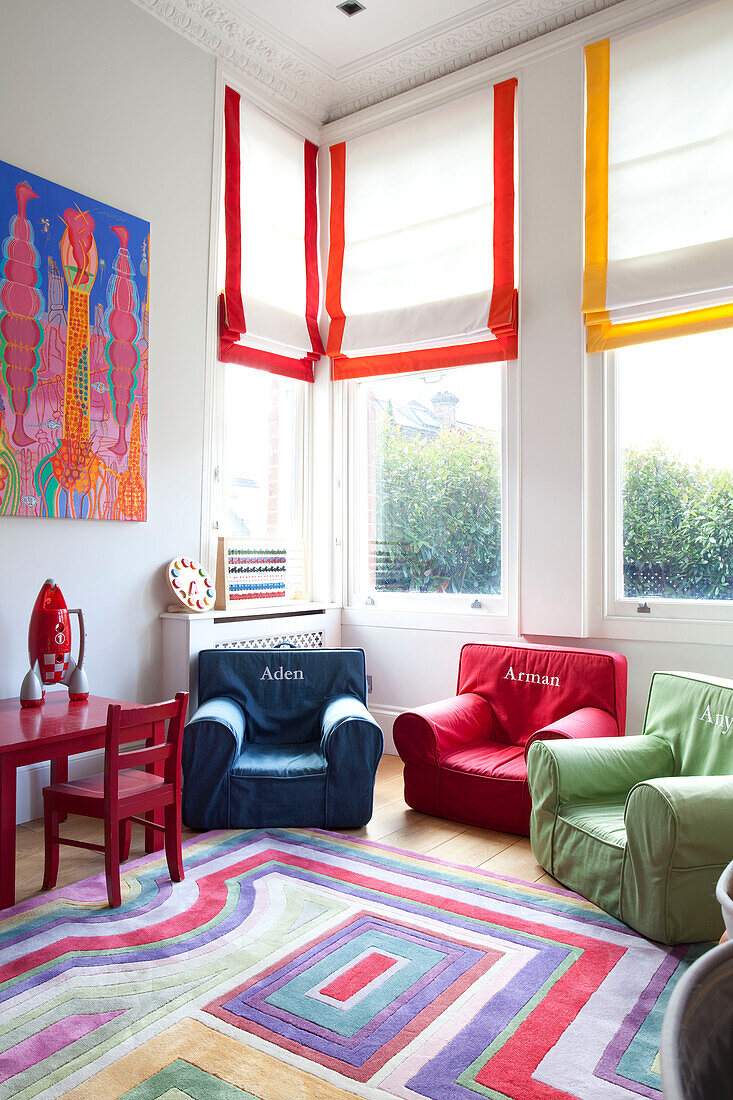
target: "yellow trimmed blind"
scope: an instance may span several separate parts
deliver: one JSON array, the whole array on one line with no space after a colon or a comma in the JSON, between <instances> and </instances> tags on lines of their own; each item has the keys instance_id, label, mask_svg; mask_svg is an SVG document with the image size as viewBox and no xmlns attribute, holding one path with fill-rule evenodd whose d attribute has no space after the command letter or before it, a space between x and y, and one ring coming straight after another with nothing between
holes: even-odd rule
<instances>
[{"instance_id":1,"label":"yellow trimmed blind","mask_svg":"<svg viewBox=\"0 0 733 1100\"><path fill-rule=\"evenodd\" d=\"M704 7L629 36L597 42L586 47L585 263L582 307L587 328L587 347L591 353L658 339L733 326L733 1L719 0Z\"/></svg>"}]
</instances>

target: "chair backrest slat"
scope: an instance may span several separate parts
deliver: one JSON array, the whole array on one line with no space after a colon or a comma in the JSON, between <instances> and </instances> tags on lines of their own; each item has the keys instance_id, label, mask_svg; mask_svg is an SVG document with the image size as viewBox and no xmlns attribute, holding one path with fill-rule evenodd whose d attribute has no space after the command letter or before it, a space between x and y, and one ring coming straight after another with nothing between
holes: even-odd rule
<instances>
[{"instance_id":1,"label":"chair backrest slat","mask_svg":"<svg viewBox=\"0 0 733 1100\"><path fill-rule=\"evenodd\" d=\"M123 708L118 704L109 704L105 748L105 801L117 801L119 788L119 771L127 768L148 766L162 761L164 765L164 781L179 788L182 738L189 693L178 693L174 700L147 706ZM131 741L145 741L145 747L125 751L120 749L120 745Z\"/></svg>"},{"instance_id":2,"label":"chair backrest slat","mask_svg":"<svg viewBox=\"0 0 733 1100\"><path fill-rule=\"evenodd\" d=\"M120 728L126 730L137 725L148 726L156 722L164 721L174 717L177 712L177 701L180 695L176 695L176 699L155 704L125 707L121 710L120 721Z\"/></svg>"},{"instance_id":3,"label":"chair backrest slat","mask_svg":"<svg viewBox=\"0 0 733 1100\"><path fill-rule=\"evenodd\" d=\"M173 746L168 743L139 749L132 749L121 752L118 757L120 768L138 768L162 760L167 760L173 752Z\"/></svg>"}]
</instances>

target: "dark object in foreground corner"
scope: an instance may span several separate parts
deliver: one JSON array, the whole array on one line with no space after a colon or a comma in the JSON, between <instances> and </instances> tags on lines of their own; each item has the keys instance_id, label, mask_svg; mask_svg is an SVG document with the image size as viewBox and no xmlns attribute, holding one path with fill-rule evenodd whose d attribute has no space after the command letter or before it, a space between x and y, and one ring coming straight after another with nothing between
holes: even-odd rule
<instances>
[{"instance_id":1,"label":"dark object in foreground corner","mask_svg":"<svg viewBox=\"0 0 733 1100\"><path fill-rule=\"evenodd\" d=\"M726 942L712 949L691 965L674 989L665 1016L661 1035L660 1056L661 1079L665 1100L733 1100L733 996L733 942Z\"/></svg>"}]
</instances>

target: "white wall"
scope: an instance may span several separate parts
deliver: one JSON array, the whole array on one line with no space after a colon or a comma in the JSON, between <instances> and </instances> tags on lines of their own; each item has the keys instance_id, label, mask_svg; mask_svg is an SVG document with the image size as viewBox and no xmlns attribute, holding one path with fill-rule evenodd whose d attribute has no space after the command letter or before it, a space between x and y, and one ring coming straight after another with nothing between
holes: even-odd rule
<instances>
[{"instance_id":1,"label":"white wall","mask_svg":"<svg viewBox=\"0 0 733 1100\"><path fill-rule=\"evenodd\" d=\"M583 627L583 397L584 333L580 308L582 265L583 164L583 50L577 46L524 68L519 75L519 96L520 360L507 368L520 371L520 445L521 467L520 525L520 605L519 628L522 633L581 634Z\"/></svg>"},{"instance_id":2,"label":"white wall","mask_svg":"<svg viewBox=\"0 0 733 1100\"><path fill-rule=\"evenodd\" d=\"M0 618L0 697L16 695L27 666L27 628L32 604L45 577L54 576L70 606L83 606L87 627L87 667L92 693L129 700L154 701L160 692L160 612L169 602L161 566L180 553L199 554L203 401L215 71L214 59L126 0L27 0L4 7L0 37L0 156L8 162L151 222L150 292L148 519L145 523L56 520L5 517L0 519L0 556L4 576Z\"/></svg>"}]
</instances>

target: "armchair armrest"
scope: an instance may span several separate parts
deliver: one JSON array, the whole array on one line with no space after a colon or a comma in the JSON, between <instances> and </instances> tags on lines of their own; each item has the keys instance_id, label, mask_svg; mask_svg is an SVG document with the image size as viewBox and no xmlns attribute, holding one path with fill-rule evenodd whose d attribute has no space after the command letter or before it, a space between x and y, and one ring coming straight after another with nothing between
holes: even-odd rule
<instances>
[{"instance_id":1,"label":"armchair armrest","mask_svg":"<svg viewBox=\"0 0 733 1100\"><path fill-rule=\"evenodd\" d=\"M533 804L536 798L554 810L561 804L578 800L608 799L613 796L625 797L634 786L641 781L671 774L674 769L673 751L664 739L651 735L534 742L527 755L528 777Z\"/></svg>"},{"instance_id":2,"label":"armchair armrest","mask_svg":"<svg viewBox=\"0 0 733 1100\"><path fill-rule=\"evenodd\" d=\"M440 756L481 737L489 738L494 725L494 716L491 706L483 697L473 693L466 693L402 713L395 721L393 729L395 744L402 759L407 763L423 764L427 763L436 764Z\"/></svg>"},{"instance_id":3,"label":"armchair armrest","mask_svg":"<svg viewBox=\"0 0 733 1100\"><path fill-rule=\"evenodd\" d=\"M679 776L648 779L639 783L629 792L625 812L629 849L643 845L648 854L650 843L655 853L666 854L676 868L690 868L729 863L733 852L733 776Z\"/></svg>"},{"instance_id":4,"label":"armchair armrest","mask_svg":"<svg viewBox=\"0 0 733 1100\"><path fill-rule=\"evenodd\" d=\"M608 737L574 740L535 741L527 753L527 772L532 805L530 824L530 839L533 852L542 866L554 874L554 839L558 810L562 804L578 801L602 801L616 796L620 801L639 781L670 774L674 767L672 750L666 741L651 734L627 737Z\"/></svg>"},{"instance_id":5,"label":"armchair armrest","mask_svg":"<svg viewBox=\"0 0 733 1100\"><path fill-rule=\"evenodd\" d=\"M199 706L186 727L186 731L192 730L197 739L205 736L210 742L215 756L221 759L228 758L230 765L242 751L246 722L243 709L238 703L227 697L214 697Z\"/></svg>"},{"instance_id":6,"label":"armchair armrest","mask_svg":"<svg viewBox=\"0 0 733 1100\"><path fill-rule=\"evenodd\" d=\"M525 745L525 759L526 759L530 745L539 740L571 740L606 737L618 737L620 733L616 718L606 711L599 708L587 707L577 710L551 723L530 735Z\"/></svg>"},{"instance_id":7,"label":"armchair armrest","mask_svg":"<svg viewBox=\"0 0 733 1100\"><path fill-rule=\"evenodd\" d=\"M381 756L381 747L383 743L383 738L381 729L369 712L366 706L358 699L352 696L340 696L329 700L324 709L321 718L321 743L328 762L339 752L339 742L338 735L340 731L346 732L345 728L348 723L357 721L366 723L373 728L374 734L373 740L379 747L379 753L376 764Z\"/></svg>"},{"instance_id":8,"label":"armchair armrest","mask_svg":"<svg viewBox=\"0 0 733 1100\"><path fill-rule=\"evenodd\" d=\"M221 802L226 802L226 820L229 820L229 773L243 746L246 723L244 712L239 704L227 697L218 697L208 700L198 708L184 730L182 752L183 784L182 813L184 822L189 828L208 829L222 821Z\"/></svg>"},{"instance_id":9,"label":"armchair armrest","mask_svg":"<svg viewBox=\"0 0 733 1100\"><path fill-rule=\"evenodd\" d=\"M715 894L716 884L733 851L733 776L679 776L648 779L636 785L627 798L625 816L627 849L621 896L621 918L649 937L669 943L717 939L723 929L721 909ZM657 905L650 905L650 898L660 899Z\"/></svg>"},{"instance_id":10,"label":"armchair armrest","mask_svg":"<svg viewBox=\"0 0 733 1100\"><path fill-rule=\"evenodd\" d=\"M351 696L338 696L327 703L321 717L321 746L327 762L326 821L327 828L360 828L371 818L375 773L384 748L382 730L361 701Z\"/></svg>"}]
</instances>

